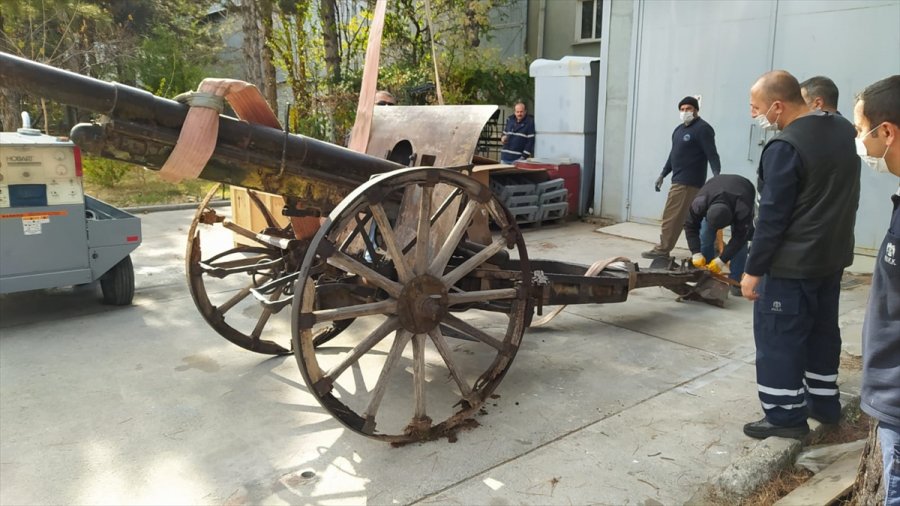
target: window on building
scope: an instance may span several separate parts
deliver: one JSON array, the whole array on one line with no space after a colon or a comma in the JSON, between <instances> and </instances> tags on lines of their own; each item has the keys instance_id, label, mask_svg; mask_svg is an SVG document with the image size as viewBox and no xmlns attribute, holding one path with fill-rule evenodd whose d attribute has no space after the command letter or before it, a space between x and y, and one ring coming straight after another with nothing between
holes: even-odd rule
<instances>
[{"instance_id":1,"label":"window on building","mask_svg":"<svg viewBox=\"0 0 900 506\"><path fill-rule=\"evenodd\" d=\"M577 0L576 19L576 42L593 41L601 40L602 15L603 7L602 0Z\"/></svg>"}]
</instances>

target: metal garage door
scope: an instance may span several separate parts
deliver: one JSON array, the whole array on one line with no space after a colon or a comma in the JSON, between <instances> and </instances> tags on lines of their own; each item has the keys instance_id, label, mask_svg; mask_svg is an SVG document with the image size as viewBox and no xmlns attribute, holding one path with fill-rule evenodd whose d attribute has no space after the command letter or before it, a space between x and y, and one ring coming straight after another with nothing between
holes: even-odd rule
<instances>
[{"instance_id":1,"label":"metal garage door","mask_svg":"<svg viewBox=\"0 0 900 506\"><path fill-rule=\"evenodd\" d=\"M754 181L763 135L749 117L749 88L762 72L783 67L801 80L818 74L830 76L841 90L840 110L852 118L853 95L872 81L900 72L900 35L895 28L900 15L900 0L807 2L794 0L768 1L749 0L709 1L640 2L637 42L636 80L632 124L629 220L656 224L660 219L670 178L661 193L654 193L653 184L664 164L671 144L671 132L678 123L677 103L685 94L702 96L700 115L713 126L724 172L741 174ZM857 221L857 248L864 253L878 248L890 215L888 197L898 185L893 175L877 176L865 167L862 183L862 196Z\"/></svg>"}]
</instances>

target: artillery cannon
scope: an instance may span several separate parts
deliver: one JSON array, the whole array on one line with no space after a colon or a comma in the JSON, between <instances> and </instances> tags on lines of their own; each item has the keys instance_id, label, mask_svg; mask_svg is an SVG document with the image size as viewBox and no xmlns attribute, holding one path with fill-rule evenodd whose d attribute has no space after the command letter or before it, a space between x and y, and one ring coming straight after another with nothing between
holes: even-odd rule
<instances>
[{"instance_id":1,"label":"artillery cannon","mask_svg":"<svg viewBox=\"0 0 900 506\"><path fill-rule=\"evenodd\" d=\"M528 259L523 237L511 213L488 188L471 177L474 141L464 124L480 125L496 108L454 109L461 137L430 143L421 118L440 113L441 108L383 108L387 117L421 122L408 135L371 142L375 153L404 154L399 159L456 168L414 167L355 152L320 141L220 115L218 143L200 178L283 195L291 208L311 208L325 216L313 237L298 237L290 225L282 226L253 192L249 194L267 223L263 230L247 230L209 207L212 191L201 204L189 231L186 268L191 294L204 319L225 338L246 349L265 354L294 353L308 389L331 415L352 430L369 437L397 443L437 438L459 428L484 404L510 367L535 311L549 305L624 302L633 288L663 286L686 298L716 302L722 292L712 274L683 265L644 269L626 259L595 267L565 262ZM89 153L159 169L175 147L188 106L119 84L108 83L0 53L0 85L106 115L100 122L75 126L71 139ZM202 237L231 231L252 242L252 246L229 243L210 254L216 240ZM291 331L272 322L274 314L288 315ZM395 120L385 132L403 131L404 125ZM250 321L248 328L239 330L236 321Z\"/></svg>"}]
</instances>

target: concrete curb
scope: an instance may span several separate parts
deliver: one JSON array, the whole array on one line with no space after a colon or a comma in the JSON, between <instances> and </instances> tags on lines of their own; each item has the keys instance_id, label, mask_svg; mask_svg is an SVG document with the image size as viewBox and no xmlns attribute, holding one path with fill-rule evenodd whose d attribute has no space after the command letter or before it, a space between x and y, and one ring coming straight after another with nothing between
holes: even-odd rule
<instances>
[{"instance_id":1,"label":"concrete curb","mask_svg":"<svg viewBox=\"0 0 900 506\"><path fill-rule=\"evenodd\" d=\"M773 478L777 473L791 465L805 445L806 441L826 430L825 426L810 418L810 434L803 440L774 437L759 441L749 452L736 460L719 475L710 481L708 485L699 489L685 504L696 505L705 505L722 504L722 501L737 502L748 497L762 485ZM846 418L851 411L859 409L859 396L842 392L842 418Z\"/></svg>"},{"instance_id":2,"label":"concrete curb","mask_svg":"<svg viewBox=\"0 0 900 506\"><path fill-rule=\"evenodd\" d=\"M128 207L120 208L125 211L134 214L138 213L141 214L155 212L169 211L191 209L195 209L199 206L199 202L192 202L194 203L171 204L153 205ZM209 207L222 207L231 205L231 200L214 200L209 203Z\"/></svg>"}]
</instances>

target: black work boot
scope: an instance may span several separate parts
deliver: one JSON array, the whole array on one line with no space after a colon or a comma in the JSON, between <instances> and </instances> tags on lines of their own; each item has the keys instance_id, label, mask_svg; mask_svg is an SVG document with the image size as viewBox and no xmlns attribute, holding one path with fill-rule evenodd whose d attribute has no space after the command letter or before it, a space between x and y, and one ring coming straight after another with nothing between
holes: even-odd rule
<instances>
[{"instance_id":1,"label":"black work boot","mask_svg":"<svg viewBox=\"0 0 900 506\"><path fill-rule=\"evenodd\" d=\"M765 417L758 421L745 424L743 428L744 434L750 437L758 439L763 439L774 436L788 438L801 439L809 433L809 426L805 421L798 425L788 426L781 426L770 424Z\"/></svg>"}]
</instances>

